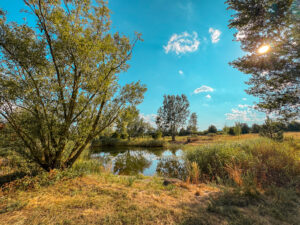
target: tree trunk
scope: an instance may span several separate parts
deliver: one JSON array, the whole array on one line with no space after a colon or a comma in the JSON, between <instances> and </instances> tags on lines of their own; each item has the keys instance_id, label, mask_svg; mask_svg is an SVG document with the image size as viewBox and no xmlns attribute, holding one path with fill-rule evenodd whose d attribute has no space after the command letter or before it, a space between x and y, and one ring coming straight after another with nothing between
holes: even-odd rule
<instances>
[{"instance_id":1,"label":"tree trunk","mask_svg":"<svg viewBox=\"0 0 300 225\"><path fill-rule=\"evenodd\" d=\"M176 134L172 133L172 141L175 141L175 135Z\"/></svg>"}]
</instances>

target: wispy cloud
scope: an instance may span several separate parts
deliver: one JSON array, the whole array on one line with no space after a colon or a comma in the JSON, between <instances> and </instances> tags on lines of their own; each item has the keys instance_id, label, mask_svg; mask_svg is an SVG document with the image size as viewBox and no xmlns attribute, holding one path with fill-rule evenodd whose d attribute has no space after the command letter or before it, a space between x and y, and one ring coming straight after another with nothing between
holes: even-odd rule
<instances>
[{"instance_id":1,"label":"wispy cloud","mask_svg":"<svg viewBox=\"0 0 300 225\"><path fill-rule=\"evenodd\" d=\"M188 0L186 0L178 3L178 7L180 10L181 14L183 14L187 19L191 19L194 13L194 7L192 2Z\"/></svg>"},{"instance_id":2,"label":"wispy cloud","mask_svg":"<svg viewBox=\"0 0 300 225\"><path fill-rule=\"evenodd\" d=\"M197 32L194 32L190 34L186 32L185 32L181 34L173 34L168 42L167 46L163 46L164 49L166 54L167 54L170 52L174 52L178 55L197 51L200 44L200 41L199 41Z\"/></svg>"},{"instance_id":3,"label":"wispy cloud","mask_svg":"<svg viewBox=\"0 0 300 225\"><path fill-rule=\"evenodd\" d=\"M209 95L206 95L207 100L208 99L211 99L211 95L207 94Z\"/></svg>"},{"instance_id":4,"label":"wispy cloud","mask_svg":"<svg viewBox=\"0 0 300 225\"><path fill-rule=\"evenodd\" d=\"M246 98L242 98L243 101L246 101L248 99Z\"/></svg>"},{"instance_id":5,"label":"wispy cloud","mask_svg":"<svg viewBox=\"0 0 300 225\"><path fill-rule=\"evenodd\" d=\"M246 104L243 104L245 105L240 104L237 106L240 108L246 108L250 106Z\"/></svg>"},{"instance_id":6,"label":"wispy cloud","mask_svg":"<svg viewBox=\"0 0 300 225\"><path fill-rule=\"evenodd\" d=\"M195 95L196 94L204 92L213 92L214 90L214 89L208 86L204 85L202 85L202 86L194 90Z\"/></svg>"},{"instance_id":7,"label":"wispy cloud","mask_svg":"<svg viewBox=\"0 0 300 225\"><path fill-rule=\"evenodd\" d=\"M265 115L255 110L253 106L245 105L238 105L238 108L235 108L231 110L231 113L226 113L226 120L230 120L244 122L260 122L265 120Z\"/></svg>"},{"instance_id":8,"label":"wispy cloud","mask_svg":"<svg viewBox=\"0 0 300 225\"><path fill-rule=\"evenodd\" d=\"M185 73L181 70L180 70L177 72L181 75L183 75Z\"/></svg>"},{"instance_id":9,"label":"wispy cloud","mask_svg":"<svg viewBox=\"0 0 300 225\"><path fill-rule=\"evenodd\" d=\"M212 43L216 43L219 42L220 39L221 31L217 29L211 28L209 28L209 32L211 35L211 39Z\"/></svg>"}]
</instances>

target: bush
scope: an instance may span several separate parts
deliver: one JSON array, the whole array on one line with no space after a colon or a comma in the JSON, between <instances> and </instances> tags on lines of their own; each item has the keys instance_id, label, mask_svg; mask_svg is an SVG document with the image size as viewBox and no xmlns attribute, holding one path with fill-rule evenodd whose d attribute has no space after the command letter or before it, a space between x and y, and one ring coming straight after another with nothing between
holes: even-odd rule
<instances>
[{"instance_id":1,"label":"bush","mask_svg":"<svg viewBox=\"0 0 300 225\"><path fill-rule=\"evenodd\" d=\"M217 133L217 129L214 125L210 125L208 129L208 133Z\"/></svg>"},{"instance_id":2,"label":"bush","mask_svg":"<svg viewBox=\"0 0 300 225\"><path fill-rule=\"evenodd\" d=\"M156 132L152 134L152 138L156 140L162 138L162 132L159 130L157 131Z\"/></svg>"},{"instance_id":3,"label":"bush","mask_svg":"<svg viewBox=\"0 0 300 225\"><path fill-rule=\"evenodd\" d=\"M120 133L116 132L114 132L111 137L113 138L120 139L121 136Z\"/></svg>"},{"instance_id":4,"label":"bush","mask_svg":"<svg viewBox=\"0 0 300 225\"><path fill-rule=\"evenodd\" d=\"M228 129L228 134L230 135L237 136L241 134L242 132L242 131L241 127L239 123L235 123L237 124L233 127L228 128L227 131Z\"/></svg>"},{"instance_id":5,"label":"bush","mask_svg":"<svg viewBox=\"0 0 300 225\"><path fill-rule=\"evenodd\" d=\"M235 135L234 127L230 127L228 130L228 134L231 135Z\"/></svg>"},{"instance_id":6,"label":"bush","mask_svg":"<svg viewBox=\"0 0 300 225\"><path fill-rule=\"evenodd\" d=\"M276 141L283 141L283 134L284 126L282 123L278 122L276 122L268 118L267 118L264 124L261 126L260 133L261 136L269 138Z\"/></svg>"}]
</instances>

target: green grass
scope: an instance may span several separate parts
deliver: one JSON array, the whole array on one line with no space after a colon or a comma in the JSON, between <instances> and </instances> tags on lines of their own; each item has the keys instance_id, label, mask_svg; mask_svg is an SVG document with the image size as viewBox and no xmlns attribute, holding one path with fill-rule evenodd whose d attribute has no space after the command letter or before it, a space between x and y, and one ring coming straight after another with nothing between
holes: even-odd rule
<instances>
[{"instance_id":1,"label":"green grass","mask_svg":"<svg viewBox=\"0 0 300 225\"><path fill-rule=\"evenodd\" d=\"M164 179L160 177L147 177L142 175L130 176L118 176L105 171L99 162L94 160L88 160L88 151L76 162L73 168L63 171L55 170L49 173L41 173L36 176L27 176L9 183L0 188L0 224L102 224L106 225L135 224L178 224L182 225L217 224L234 224L238 225L257 224L277 225L286 224L300 224L300 191L299 168L300 156L299 141L290 140L279 143L262 138L226 144L218 144L194 147L186 151L186 158L198 166L193 175L198 174L200 181L204 182L197 185L181 182L173 185L163 186Z\"/></svg>"},{"instance_id":2,"label":"green grass","mask_svg":"<svg viewBox=\"0 0 300 225\"><path fill-rule=\"evenodd\" d=\"M293 140L286 141L282 143L275 142L268 139L261 138L258 139L227 144L205 145L207 146L196 147L193 149L186 152L186 159L190 162L196 162L200 170L200 180L205 181L232 181L239 185L245 184L246 185L267 186L272 185L283 186L289 183L298 182L300 175L300 143Z\"/></svg>"}]
</instances>

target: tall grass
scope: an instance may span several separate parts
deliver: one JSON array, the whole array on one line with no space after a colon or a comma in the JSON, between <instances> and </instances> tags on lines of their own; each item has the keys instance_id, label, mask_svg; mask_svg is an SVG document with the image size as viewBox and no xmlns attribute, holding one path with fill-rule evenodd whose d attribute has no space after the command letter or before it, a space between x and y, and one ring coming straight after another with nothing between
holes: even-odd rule
<instances>
[{"instance_id":1,"label":"tall grass","mask_svg":"<svg viewBox=\"0 0 300 225\"><path fill-rule=\"evenodd\" d=\"M284 185L296 183L299 181L300 173L300 145L292 140L286 141L282 143L275 142L268 139L261 138L253 140L243 141L236 143L209 145L196 147L186 153L186 159L191 163L196 162L200 170L199 179L203 181L232 181L239 186L251 183L261 187L268 185L284 186Z\"/></svg>"}]
</instances>

